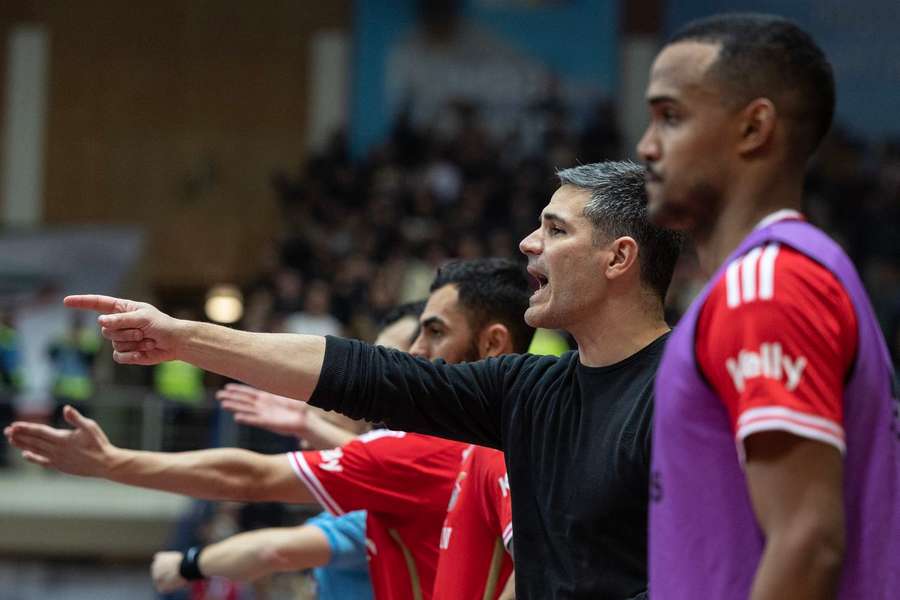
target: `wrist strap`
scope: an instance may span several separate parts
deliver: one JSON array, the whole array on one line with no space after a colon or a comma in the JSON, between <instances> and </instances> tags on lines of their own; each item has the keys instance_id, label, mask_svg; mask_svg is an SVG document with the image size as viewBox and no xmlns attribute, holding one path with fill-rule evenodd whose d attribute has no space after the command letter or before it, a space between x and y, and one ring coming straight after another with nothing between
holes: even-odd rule
<instances>
[{"instance_id":1,"label":"wrist strap","mask_svg":"<svg viewBox=\"0 0 900 600\"><path fill-rule=\"evenodd\" d=\"M203 548L202 546L193 546L184 553L179 569L179 573L185 580L192 581L205 579L199 568L199 557Z\"/></svg>"}]
</instances>

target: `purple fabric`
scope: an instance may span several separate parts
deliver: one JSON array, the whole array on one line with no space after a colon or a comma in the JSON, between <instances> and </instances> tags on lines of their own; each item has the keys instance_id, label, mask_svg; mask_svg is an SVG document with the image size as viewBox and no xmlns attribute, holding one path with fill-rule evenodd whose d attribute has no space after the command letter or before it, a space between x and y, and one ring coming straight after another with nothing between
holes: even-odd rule
<instances>
[{"instance_id":1,"label":"purple fabric","mask_svg":"<svg viewBox=\"0 0 900 600\"><path fill-rule=\"evenodd\" d=\"M874 600L900 598L900 442L895 413L897 406L892 388L893 374L887 348L866 294L851 261L834 241L811 225L797 219L777 222L752 232L726 262L687 311L669 341L656 380L653 470L651 480L649 594L655 600L722 598L747 598L764 546L764 538L753 513L726 408L701 377L695 358L695 332L700 311L712 288L731 261L770 241L794 248L829 269L844 286L854 306L858 323L858 351L851 377L844 390L844 428L846 440L844 495L846 518L846 551L838 598Z\"/></svg>"}]
</instances>

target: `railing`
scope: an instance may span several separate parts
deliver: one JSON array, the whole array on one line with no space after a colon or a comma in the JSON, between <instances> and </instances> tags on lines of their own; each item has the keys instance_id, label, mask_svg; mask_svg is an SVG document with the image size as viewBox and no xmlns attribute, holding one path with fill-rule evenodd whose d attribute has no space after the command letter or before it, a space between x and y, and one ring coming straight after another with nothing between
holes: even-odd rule
<instances>
[{"instance_id":1,"label":"railing","mask_svg":"<svg viewBox=\"0 0 900 600\"><path fill-rule=\"evenodd\" d=\"M236 424L230 414L222 410L213 398L213 391L209 389L202 402L195 405L165 399L142 386L100 385L91 399L76 405L83 413L97 421L115 445L128 448L155 451L183 451L213 447L241 447L265 453L282 452L297 448L295 439ZM9 396L0 395L0 429L17 418L17 400ZM23 463L16 458L16 449L8 448L5 438L0 437L0 468L15 469ZM70 427L62 420L58 409L45 417L49 424L58 427Z\"/></svg>"}]
</instances>

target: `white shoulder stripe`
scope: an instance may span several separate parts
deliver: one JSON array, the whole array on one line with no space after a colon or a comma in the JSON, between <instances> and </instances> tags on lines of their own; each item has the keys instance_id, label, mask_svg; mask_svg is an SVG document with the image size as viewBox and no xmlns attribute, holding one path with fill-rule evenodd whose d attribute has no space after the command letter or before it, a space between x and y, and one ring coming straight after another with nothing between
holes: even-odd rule
<instances>
[{"instance_id":1,"label":"white shoulder stripe","mask_svg":"<svg viewBox=\"0 0 900 600\"><path fill-rule=\"evenodd\" d=\"M755 247L742 257L736 259L728 265L725 275L726 285L726 299L728 308L735 308L745 303L749 303L759 300L771 300L774 296L775 263L779 250L779 245L774 243L763 247Z\"/></svg>"},{"instance_id":2,"label":"white shoulder stripe","mask_svg":"<svg viewBox=\"0 0 900 600\"><path fill-rule=\"evenodd\" d=\"M762 248L756 247L749 252L744 258L742 262L741 282L742 288L742 299L745 303L756 300L757 266L760 256L762 252Z\"/></svg>"},{"instance_id":3,"label":"white shoulder stripe","mask_svg":"<svg viewBox=\"0 0 900 600\"><path fill-rule=\"evenodd\" d=\"M732 262L728 267L726 271L727 305L730 308L736 308L740 303L740 296L739 275L740 261L739 259Z\"/></svg>"},{"instance_id":4,"label":"white shoulder stripe","mask_svg":"<svg viewBox=\"0 0 900 600\"><path fill-rule=\"evenodd\" d=\"M759 289L759 300L771 300L774 296L774 285L775 263L779 250L779 245L775 243L768 245L763 252L759 267L760 274Z\"/></svg>"}]
</instances>

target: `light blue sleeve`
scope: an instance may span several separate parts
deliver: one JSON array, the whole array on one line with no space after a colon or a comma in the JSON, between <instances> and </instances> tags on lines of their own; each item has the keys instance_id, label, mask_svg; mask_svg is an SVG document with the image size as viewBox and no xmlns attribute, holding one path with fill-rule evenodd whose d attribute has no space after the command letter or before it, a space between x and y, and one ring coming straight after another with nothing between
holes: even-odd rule
<instances>
[{"instance_id":1,"label":"light blue sleeve","mask_svg":"<svg viewBox=\"0 0 900 600\"><path fill-rule=\"evenodd\" d=\"M331 549L331 559L327 567L339 569L367 569L366 542L366 511L355 511L337 517L325 512L307 520L306 524L316 526L325 534Z\"/></svg>"}]
</instances>

